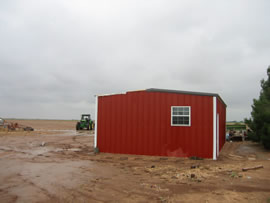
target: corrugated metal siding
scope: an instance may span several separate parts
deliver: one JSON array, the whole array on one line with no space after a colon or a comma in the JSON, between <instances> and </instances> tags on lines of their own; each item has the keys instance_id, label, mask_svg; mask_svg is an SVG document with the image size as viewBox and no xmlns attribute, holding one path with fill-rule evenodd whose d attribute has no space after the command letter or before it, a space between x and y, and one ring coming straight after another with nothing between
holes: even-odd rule
<instances>
[{"instance_id":1,"label":"corrugated metal siding","mask_svg":"<svg viewBox=\"0 0 270 203\"><path fill-rule=\"evenodd\" d=\"M100 96L98 99L98 129L97 144L101 152L118 153L146 155L173 156L182 157L199 156L197 157L212 158L213 148L213 100L211 96L186 95L184 94L138 91L136 92L130 92L123 94L107 96ZM171 126L171 106L191 106L191 127L181 126Z\"/></svg>"},{"instance_id":2,"label":"corrugated metal siding","mask_svg":"<svg viewBox=\"0 0 270 203\"><path fill-rule=\"evenodd\" d=\"M226 139L226 107L218 98L217 101L217 112L219 115L219 151L220 151L225 143Z\"/></svg>"}]
</instances>

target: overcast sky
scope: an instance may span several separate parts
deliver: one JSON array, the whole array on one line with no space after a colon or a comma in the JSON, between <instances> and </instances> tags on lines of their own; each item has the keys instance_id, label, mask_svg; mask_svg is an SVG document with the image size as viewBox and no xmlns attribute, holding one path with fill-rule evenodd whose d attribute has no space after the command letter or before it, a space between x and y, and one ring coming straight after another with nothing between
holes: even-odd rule
<instances>
[{"instance_id":1,"label":"overcast sky","mask_svg":"<svg viewBox=\"0 0 270 203\"><path fill-rule=\"evenodd\" d=\"M81 113L90 113L94 115L94 94L114 93L147 88L159 88L217 93L221 96L228 106L227 111L227 120L242 120L250 115L252 100L258 97L260 89L260 80L266 77L266 70L270 62L270 1L238 0L225 1L207 0L196 1L124 0L98 0L94 1L86 0L14 0L0 2L0 117L21 118L78 119Z\"/></svg>"}]
</instances>

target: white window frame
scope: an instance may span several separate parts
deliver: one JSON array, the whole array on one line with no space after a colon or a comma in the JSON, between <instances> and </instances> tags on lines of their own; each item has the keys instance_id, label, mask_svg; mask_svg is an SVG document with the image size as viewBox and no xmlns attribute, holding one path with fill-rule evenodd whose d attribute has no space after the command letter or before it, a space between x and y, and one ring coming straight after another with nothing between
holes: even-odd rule
<instances>
[{"instance_id":1,"label":"white window frame","mask_svg":"<svg viewBox=\"0 0 270 203\"><path fill-rule=\"evenodd\" d=\"M191 126L191 106L171 106L171 126L187 126ZM189 115L173 115L173 108L174 108L177 107L188 107L189 109ZM173 117L186 117L188 116L189 118L189 123L188 125L186 124L173 124Z\"/></svg>"}]
</instances>

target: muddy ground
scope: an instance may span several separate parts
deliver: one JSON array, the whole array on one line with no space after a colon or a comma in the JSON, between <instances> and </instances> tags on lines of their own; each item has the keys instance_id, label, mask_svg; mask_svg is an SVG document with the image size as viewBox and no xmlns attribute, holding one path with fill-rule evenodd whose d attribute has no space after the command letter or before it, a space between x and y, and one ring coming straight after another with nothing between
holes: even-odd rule
<instances>
[{"instance_id":1,"label":"muddy ground","mask_svg":"<svg viewBox=\"0 0 270 203\"><path fill-rule=\"evenodd\" d=\"M207 160L192 160L185 158L172 158L126 155L100 153L96 155L93 152L93 132L75 132L75 121L53 121L31 120L15 121L36 128L34 132L0 132L0 202L266 202L270 203L270 153L265 151L259 145L249 142L240 142L226 143L217 161ZM263 165L262 169L241 172L243 167L251 167Z\"/></svg>"}]
</instances>

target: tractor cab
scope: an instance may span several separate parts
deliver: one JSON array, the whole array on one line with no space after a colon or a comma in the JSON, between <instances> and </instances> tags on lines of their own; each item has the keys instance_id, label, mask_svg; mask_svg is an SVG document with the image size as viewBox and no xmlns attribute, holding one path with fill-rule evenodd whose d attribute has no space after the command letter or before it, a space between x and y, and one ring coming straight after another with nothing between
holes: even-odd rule
<instances>
[{"instance_id":1,"label":"tractor cab","mask_svg":"<svg viewBox=\"0 0 270 203\"><path fill-rule=\"evenodd\" d=\"M85 120L91 120L91 118L90 114L82 114L81 117L81 121L83 120L87 121Z\"/></svg>"}]
</instances>

